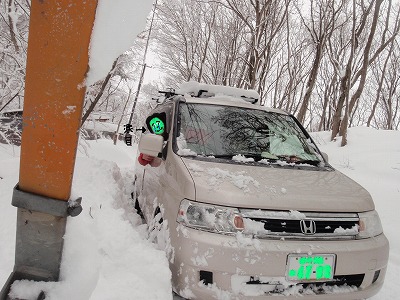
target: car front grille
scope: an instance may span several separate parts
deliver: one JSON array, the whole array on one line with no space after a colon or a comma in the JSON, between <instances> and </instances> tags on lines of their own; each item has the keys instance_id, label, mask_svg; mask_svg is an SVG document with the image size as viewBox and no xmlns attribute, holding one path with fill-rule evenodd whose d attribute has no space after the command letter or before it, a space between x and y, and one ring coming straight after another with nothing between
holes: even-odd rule
<instances>
[{"instance_id":1,"label":"car front grille","mask_svg":"<svg viewBox=\"0 0 400 300\"><path fill-rule=\"evenodd\" d=\"M355 239L358 233L359 219L358 215L354 213L322 213L308 212L302 213L296 212L276 211L241 209L240 211L244 219L263 224L264 231L253 232L253 235L259 238L269 238L308 239L330 239L334 240L341 239Z\"/></svg>"}]
</instances>

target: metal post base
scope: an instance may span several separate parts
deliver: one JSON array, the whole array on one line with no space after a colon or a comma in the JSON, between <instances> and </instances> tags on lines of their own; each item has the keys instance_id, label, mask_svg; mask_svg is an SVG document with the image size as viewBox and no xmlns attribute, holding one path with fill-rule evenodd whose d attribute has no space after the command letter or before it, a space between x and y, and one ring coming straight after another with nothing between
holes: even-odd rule
<instances>
[{"instance_id":1,"label":"metal post base","mask_svg":"<svg viewBox=\"0 0 400 300\"><path fill-rule=\"evenodd\" d=\"M63 246L63 237L65 233L66 223L66 217L60 217L44 213L26 210L18 207L17 218L16 249L15 258L15 264L14 271L31 275L42 279L40 281L57 281L59 277L59 272Z\"/></svg>"},{"instance_id":2,"label":"metal post base","mask_svg":"<svg viewBox=\"0 0 400 300\"><path fill-rule=\"evenodd\" d=\"M24 279L38 281L58 281L63 248L63 237L65 233L67 215L77 215L82 209L80 205L80 199L73 202L74 207L68 206L68 201L62 201L24 192L18 189L18 184L14 189L12 204L18 207L17 216L16 242L15 261L14 271L10 276L3 288L0 295L0 300L7 300L10 288L14 281Z\"/></svg>"},{"instance_id":3,"label":"metal post base","mask_svg":"<svg viewBox=\"0 0 400 300\"><path fill-rule=\"evenodd\" d=\"M3 288L0 293L0 300L14 300L8 296L9 292L10 292L10 288L13 283L18 280L28 280L41 281L41 278L40 278L33 276L31 278L27 278L27 274L14 271L11 274L3 287ZM45 294L42 290L42 292L40 292L37 298L37 300L44 300L45 298Z\"/></svg>"}]
</instances>

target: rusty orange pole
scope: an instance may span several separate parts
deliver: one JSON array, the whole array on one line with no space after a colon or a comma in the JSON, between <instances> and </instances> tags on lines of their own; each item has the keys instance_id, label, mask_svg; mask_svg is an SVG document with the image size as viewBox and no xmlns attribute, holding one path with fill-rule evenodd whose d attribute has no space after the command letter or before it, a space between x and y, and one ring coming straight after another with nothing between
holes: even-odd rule
<instances>
[{"instance_id":1,"label":"rusty orange pole","mask_svg":"<svg viewBox=\"0 0 400 300\"><path fill-rule=\"evenodd\" d=\"M25 91L19 183L14 190L12 204L18 207L15 265L14 270L1 293L1 299L7 299L9 286L15 279L58 280L62 249L62 238L64 234L73 175L85 91L84 81L88 68L88 49L97 6L97 0L76 1L72 0L31 0L31 6Z\"/></svg>"},{"instance_id":2,"label":"rusty orange pole","mask_svg":"<svg viewBox=\"0 0 400 300\"><path fill-rule=\"evenodd\" d=\"M49 0L32 0L30 28L28 46L28 54L23 122L20 175L19 186L21 190L62 200L69 200L80 124L85 90L83 86L85 75L88 69L88 50L97 1Z\"/></svg>"}]
</instances>

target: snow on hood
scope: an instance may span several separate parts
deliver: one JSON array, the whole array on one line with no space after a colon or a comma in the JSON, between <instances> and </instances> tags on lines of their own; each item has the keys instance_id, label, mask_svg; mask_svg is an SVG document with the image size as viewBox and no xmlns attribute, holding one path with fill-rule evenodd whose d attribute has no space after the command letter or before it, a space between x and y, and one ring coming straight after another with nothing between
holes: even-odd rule
<instances>
[{"instance_id":1,"label":"snow on hood","mask_svg":"<svg viewBox=\"0 0 400 300\"><path fill-rule=\"evenodd\" d=\"M294 169L264 166L253 166L231 163L227 164L196 160L188 158L182 158L194 181L196 192L196 201L235 207L264 209L333 212L362 212L374 209L374 204L369 193L357 183L338 171L327 171L303 169Z\"/></svg>"}]
</instances>

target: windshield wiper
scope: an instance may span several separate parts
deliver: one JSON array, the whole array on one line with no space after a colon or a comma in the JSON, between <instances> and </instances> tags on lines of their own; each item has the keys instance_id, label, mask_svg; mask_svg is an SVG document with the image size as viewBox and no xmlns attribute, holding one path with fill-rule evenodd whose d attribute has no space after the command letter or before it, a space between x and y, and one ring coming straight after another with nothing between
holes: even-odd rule
<instances>
[{"instance_id":1,"label":"windshield wiper","mask_svg":"<svg viewBox=\"0 0 400 300\"><path fill-rule=\"evenodd\" d=\"M315 166L318 166L316 167L320 166L321 162L322 161L316 160L301 160L295 163L298 164L307 164Z\"/></svg>"},{"instance_id":2,"label":"windshield wiper","mask_svg":"<svg viewBox=\"0 0 400 300\"><path fill-rule=\"evenodd\" d=\"M264 158L261 154L262 153L250 152L242 152L235 155L241 155L245 157L246 158L252 158L256 160L260 160Z\"/></svg>"},{"instance_id":3,"label":"windshield wiper","mask_svg":"<svg viewBox=\"0 0 400 300\"><path fill-rule=\"evenodd\" d=\"M252 158L256 160L260 160L264 157L261 156L261 154L253 153L248 153L240 152L242 153L228 154L209 154L205 156L210 156L216 158L228 158L232 159L235 156L241 155L245 157L246 158Z\"/></svg>"},{"instance_id":4,"label":"windshield wiper","mask_svg":"<svg viewBox=\"0 0 400 300\"><path fill-rule=\"evenodd\" d=\"M289 155L278 155L276 159L274 158L264 158L267 160L272 163L277 163L277 161L280 161L285 162L289 164L297 164L295 165L303 164L307 164L319 167L321 163L322 162L318 160L304 159L303 159L295 155L287 156Z\"/></svg>"},{"instance_id":5,"label":"windshield wiper","mask_svg":"<svg viewBox=\"0 0 400 300\"><path fill-rule=\"evenodd\" d=\"M234 156L236 155L234 154L207 154L203 156L207 157L218 158L226 159L230 159Z\"/></svg>"},{"instance_id":6,"label":"windshield wiper","mask_svg":"<svg viewBox=\"0 0 400 300\"><path fill-rule=\"evenodd\" d=\"M267 157L261 153L249 152L239 152L241 153L232 154L234 153L227 154L229 153L223 154L207 154L206 157L209 157L225 159L231 159L235 156L241 155L245 157L246 158L253 158L255 162L262 161L260 160L265 160L271 163L277 163L278 161L282 161L287 163L290 164L307 164L319 167L321 163L321 161L317 160L312 160L302 159L296 156L292 156L293 160L291 160L291 157L283 156L276 156L276 158L271 155L271 157Z\"/></svg>"}]
</instances>

